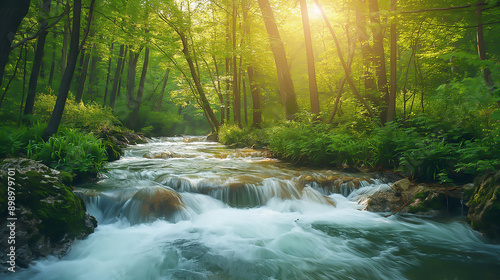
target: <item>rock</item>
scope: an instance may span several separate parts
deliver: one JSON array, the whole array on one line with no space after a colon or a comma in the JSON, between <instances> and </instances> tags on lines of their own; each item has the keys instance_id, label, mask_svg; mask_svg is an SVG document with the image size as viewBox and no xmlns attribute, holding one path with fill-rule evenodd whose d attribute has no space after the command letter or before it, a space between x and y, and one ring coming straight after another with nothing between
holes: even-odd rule
<instances>
[{"instance_id":1,"label":"rock","mask_svg":"<svg viewBox=\"0 0 500 280\"><path fill-rule=\"evenodd\" d=\"M384 192L378 192L371 196L366 202L366 210L374 212L390 212L409 213L421 215L464 215L465 208L462 202L464 197L464 187L455 186L418 184L411 183L408 179L402 179L392 184L391 189Z\"/></svg>"},{"instance_id":2,"label":"rock","mask_svg":"<svg viewBox=\"0 0 500 280\"><path fill-rule=\"evenodd\" d=\"M498 172L485 176L480 179L473 191L473 195L468 203L469 209L467 217L474 229L479 231L492 238L500 239L500 172Z\"/></svg>"},{"instance_id":3,"label":"rock","mask_svg":"<svg viewBox=\"0 0 500 280\"><path fill-rule=\"evenodd\" d=\"M127 216L131 224L135 224L145 222L151 222L159 218L174 222L178 220L178 215L185 207L185 206L180 195L171 188L163 187L152 187L148 188L143 188L138 191L134 195L130 200L129 204L129 208L125 210Z\"/></svg>"},{"instance_id":4,"label":"rock","mask_svg":"<svg viewBox=\"0 0 500 280\"><path fill-rule=\"evenodd\" d=\"M163 152L154 152L156 153L150 152L143 155L144 158L155 159L165 159L172 158L177 156L176 154L170 151L167 151Z\"/></svg>"},{"instance_id":5,"label":"rock","mask_svg":"<svg viewBox=\"0 0 500 280\"><path fill-rule=\"evenodd\" d=\"M218 134L216 133L212 133L208 135L206 139L206 141L213 142L218 142Z\"/></svg>"},{"instance_id":6,"label":"rock","mask_svg":"<svg viewBox=\"0 0 500 280\"><path fill-rule=\"evenodd\" d=\"M67 180L67 174L59 172L33 160L21 158L17 159L6 159L0 162L0 243L2 256L1 258L3 267L7 265L8 237L11 233L7 225L11 222L6 219L15 217L15 233L16 265L20 267L26 267L34 260L52 255L60 257L64 255L76 239L81 239L92 233L97 225L95 218L86 213L86 208L83 200L76 195L69 186L63 185L62 180ZM15 211L13 216L8 210L8 196L15 198ZM13 193L8 193L8 181L13 182L10 186Z\"/></svg>"}]
</instances>

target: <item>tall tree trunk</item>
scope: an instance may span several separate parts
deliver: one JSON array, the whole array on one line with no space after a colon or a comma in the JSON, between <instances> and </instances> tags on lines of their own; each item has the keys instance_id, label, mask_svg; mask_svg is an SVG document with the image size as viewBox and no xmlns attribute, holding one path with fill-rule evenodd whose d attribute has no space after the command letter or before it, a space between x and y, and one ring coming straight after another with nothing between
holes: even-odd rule
<instances>
[{"instance_id":1,"label":"tall tree trunk","mask_svg":"<svg viewBox=\"0 0 500 280\"><path fill-rule=\"evenodd\" d=\"M212 55L216 72L217 86L216 90L219 98L220 104L220 115L221 113L220 120L220 124L223 125L225 120L225 110L224 99L221 90L220 75L217 62L215 55Z\"/></svg>"},{"instance_id":2,"label":"tall tree trunk","mask_svg":"<svg viewBox=\"0 0 500 280\"><path fill-rule=\"evenodd\" d=\"M8 61L11 48L11 44L14 38L16 32L21 22L28 12L31 0L2 0L0 3L0 71L0 86L2 83L4 72L5 67Z\"/></svg>"},{"instance_id":3,"label":"tall tree trunk","mask_svg":"<svg viewBox=\"0 0 500 280\"><path fill-rule=\"evenodd\" d=\"M313 115L319 115L320 111L318 92L317 85L315 70L314 59L314 55L312 43L308 12L306 0L300 0L301 13L302 17L303 27L305 40L305 44L307 57L308 70L309 86L310 95L311 111Z\"/></svg>"},{"instance_id":4,"label":"tall tree trunk","mask_svg":"<svg viewBox=\"0 0 500 280\"><path fill-rule=\"evenodd\" d=\"M96 97L97 93L97 86L98 82L97 71L97 67L98 63L101 59L96 49L95 48L95 44L93 44L93 46L92 59L90 64L88 90L87 94L92 102L93 101L94 101Z\"/></svg>"},{"instance_id":5,"label":"tall tree trunk","mask_svg":"<svg viewBox=\"0 0 500 280\"><path fill-rule=\"evenodd\" d=\"M233 107L234 123L241 126L241 103L240 90L238 80L238 70L236 50L237 45L236 44L236 38L237 16L237 7L236 2L233 2L232 19L232 42L233 58L232 56L233 62L233 79L232 83L233 97Z\"/></svg>"},{"instance_id":6,"label":"tall tree trunk","mask_svg":"<svg viewBox=\"0 0 500 280\"><path fill-rule=\"evenodd\" d=\"M230 113L231 109L230 102L229 93L231 88L231 84L229 80L229 78L231 67L231 60L229 56L228 54L225 58L225 65L226 87L226 98L225 102L226 114L226 119L229 124L230 118ZM230 49L230 41L231 37L230 32L230 25L229 14L227 15L226 24L226 49Z\"/></svg>"},{"instance_id":7,"label":"tall tree trunk","mask_svg":"<svg viewBox=\"0 0 500 280\"><path fill-rule=\"evenodd\" d=\"M287 119L293 119L298 110L298 107L295 94L294 87L289 68L284 46L279 33L274 16L273 12L268 0L258 0L259 6L262 13L267 32L269 36L270 46L273 53L277 71L281 100L284 110L285 115Z\"/></svg>"},{"instance_id":8,"label":"tall tree trunk","mask_svg":"<svg viewBox=\"0 0 500 280\"><path fill-rule=\"evenodd\" d=\"M144 89L147 71L149 59L149 48L146 47L142 71L139 86L132 113L129 119L129 127L137 131L138 127L139 111L142 100Z\"/></svg>"},{"instance_id":9,"label":"tall tree trunk","mask_svg":"<svg viewBox=\"0 0 500 280\"><path fill-rule=\"evenodd\" d=\"M393 121L395 116L396 97L397 87L397 28L395 18L391 23L390 29L391 43L390 68L390 92L389 97L387 103L388 108L387 109L387 119L386 117L387 122ZM391 12L395 12L397 7L397 0L391 0Z\"/></svg>"},{"instance_id":10,"label":"tall tree trunk","mask_svg":"<svg viewBox=\"0 0 500 280\"><path fill-rule=\"evenodd\" d=\"M363 77L364 81L365 91L369 93L373 102L376 98L372 94L376 91L376 85L372 69L371 48L369 41L369 37L367 32L366 23L366 15L364 9L363 9L366 5L366 0L358 0L356 7L356 31L358 40L361 46L361 50L363 61Z\"/></svg>"},{"instance_id":11,"label":"tall tree trunk","mask_svg":"<svg viewBox=\"0 0 500 280\"><path fill-rule=\"evenodd\" d=\"M335 43L338 55L345 73L345 77L348 84L355 96L356 96L366 109L370 117L373 118L373 113L370 107L359 93L351 77L350 73L350 69L346 63L343 56L338 39L332 27L329 22L323 9L318 0L315 0L316 5L320 10L323 18L328 28Z\"/></svg>"},{"instance_id":12,"label":"tall tree trunk","mask_svg":"<svg viewBox=\"0 0 500 280\"><path fill-rule=\"evenodd\" d=\"M25 106L24 111L24 115L31 115L33 110L35 100L36 90L41 65L44 53L44 48L46 39L48 32L47 30L42 31L37 39L37 45L36 50L29 82ZM50 10L51 0L47 1L47 3L43 4L41 13L45 12L45 15L41 15L40 24L40 29L44 29L48 23L46 19L50 15Z\"/></svg>"},{"instance_id":13,"label":"tall tree trunk","mask_svg":"<svg viewBox=\"0 0 500 280\"><path fill-rule=\"evenodd\" d=\"M218 130L219 123L214 113L210 106L210 104L206 96L202 85L200 79L198 75L189 50L189 46L185 34L181 30L177 30L178 35L180 36L183 47L182 51L188 64L191 74L195 84L196 89L198 93L201 105L202 108L207 116L207 119L211 124L215 130Z\"/></svg>"},{"instance_id":14,"label":"tall tree trunk","mask_svg":"<svg viewBox=\"0 0 500 280\"><path fill-rule=\"evenodd\" d=\"M68 46L70 39L71 34L70 33L70 26L71 22L70 15L68 12L68 20L64 22L63 41L63 43L61 53L61 77L65 72L65 70L68 63ZM67 5L69 4L68 2Z\"/></svg>"},{"instance_id":15,"label":"tall tree trunk","mask_svg":"<svg viewBox=\"0 0 500 280\"><path fill-rule=\"evenodd\" d=\"M114 43L113 41L110 46L110 55L108 63L106 78L105 90L104 94L103 103L103 107L105 107L106 106L107 98L109 87L110 76L111 72L112 59Z\"/></svg>"},{"instance_id":16,"label":"tall tree trunk","mask_svg":"<svg viewBox=\"0 0 500 280\"><path fill-rule=\"evenodd\" d=\"M163 83L159 98L158 102L156 105L156 109L157 111L161 111L162 104L165 91L169 76L170 70L170 68L167 68Z\"/></svg>"},{"instance_id":17,"label":"tall tree trunk","mask_svg":"<svg viewBox=\"0 0 500 280\"><path fill-rule=\"evenodd\" d=\"M123 75L125 68L126 63L127 61L127 57L129 50L129 45L125 46L125 49L123 57L123 61L121 67L120 74L120 78L116 95L118 97L120 96L121 88L122 88L121 85L124 78L126 78L125 75Z\"/></svg>"},{"instance_id":18,"label":"tall tree trunk","mask_svg":"<svg viewBox=\"0 0 500 280\"><path fill-rule=\"evenodd\" d=\"M134 106L135 80L136 76L136 70L138 58L139 57L140 51L136 53L131 50L129 52L129 65L127 79L127 103L129 108L132 109Z\"/></svg>"},{"instance_id":19,"label":"tall tree trunk","mask_svg":"<svg viewBox=\"0 0 500 280\"><path fill-rule=\"evenodd\" d=\"M70 87L72 79L77 62L79 50L80 30L81 6L81 0L74 0L73 11L73 21L70 45L68 59L68 63L62 78L55 106L48 125L44 134L44 139L49 139L53 134L57 132L60 123ZM91 9L94 8L92 4Z\"/></svg>"},{"instance_id":20,"label":"tall tree trunk","mask_svg":"<svg viewBox=\"0 0 500 280\"><path fill-rule=\"evenodd\" d=\"M55 66L56 58L55 59L56 50L55 45L56 47L56 40L57 36L55 32L53 32L53 38L52 53L51 65L50 70L48 84L51 88L52 86L52 84L55 70Z\"/></svg>"},{"instance_id":21,"label":"tall tree trunk","mask_svg":"<svg viewBox=\"0 0 500 280\"><path fill-rule=\"evenodd\" d=\"M262 120L261 112L260 97L260 88L255 79L254 68L250 62L247 67L247 71L249 83L250 91L252 98L252 122L253 122L252 126L255 127L260 128ZM244 0L242 3L242 10L244 25L244 34L247 39L247 44L251 46L250 38L250 26L248 18L249 2Z\"/></svg>"},{"instance_id":22,"label":"tall tree trunk","mask_svg":"<svg viewBox=\"0 0 500 280\"><path fill-rule=\"evenodd\" d=\"M484 39L483 23L482 18L482 5L476 5L476 23L477 27L476 29L477 45L478 53L480 60L487 60L486 53L486 47ZM489 87L493 94L493 89L494 83L492 78L490 69L487 67L483 67L482 72L483 70L483 77L487 86ZM483 4L486 2L483 0L479 0L478 4ZM500 100L499 103L500 106Z\"/></svg>"},{"instance_id":23,"label":"tall tree trunk","mask_svg":"<svg viewBox=\"0 0 500 280\"><path fill-rule=\"evenodd\" d=\"M387 111L388 89L386 70L385 55L383 41L383 30L380 19L379 12L378 0L368 0L369 10L371 15L370 20L372 24L373 28L373 46L372 50L373 54L373 59L377 76L378 90L380 92L381 96L380 100L377 105L382 108L380 115L380 119L382 123L386 123Z\"/></svg>"},{"instance_id":24,"label":"tall tree trunk","mask_svg":"<svg viewBox=\"0 0 500 280\"><path fill-rule=\"evenodd\" d=\"M78 103L82 102L82 99L86 81L87 77L88 69L89 64L92 51L92 47L90 50L84 53L82 51L82 57L84 57L80 74L78 78L78 86L75 98L75 102Z\"/></svg>"},{"instance_id":25,"label":"tall tree trunk","mask_svg":"<svg viewBox=\"0 0 500 280\"><path fill-rule=\"evenodd\" d=\"M119 56L117 62L117 64L113 81L113 86L110 95L110 108L114 109L117 92L119 84L119 82L121 79L121 73L124 56L124 44L121 44L120 47ZM104 100L104 103L106 103L106 100Z\"/></svg>"}]
</instances>

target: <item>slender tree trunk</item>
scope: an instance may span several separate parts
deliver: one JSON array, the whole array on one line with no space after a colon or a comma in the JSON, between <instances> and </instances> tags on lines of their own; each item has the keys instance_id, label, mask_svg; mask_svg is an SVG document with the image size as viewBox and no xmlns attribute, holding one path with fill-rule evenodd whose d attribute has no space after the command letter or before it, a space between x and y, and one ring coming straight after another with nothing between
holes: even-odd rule
<instances>
[{"instance_id":1,"label":"slender tree trunk","mask_svg":"<svg viewBox=\"0 0 500 280\"><path fill-rule=\"evenodd\" d=\"M149 59L149 48L146 48L141 76L139 86L132 113L129 119L129 127L135 130L139 129L138 128L138 123L140 106L142 101L147 71Z\"/></svg>"},{"instance_id":2,"label":"slender tree trunk","mask_svg":"<svg viewBox=\"0 0 500 280\"><path fill-rule=\"evenodd\" d=\"M84 57L81 70L78 79L78 86L75 98L75 102L78 103L82 102L82 99L86 81L90 59L92 51L92 47L89 51L85 52L85 54L82 53L83 58Z\"/></svg>"},{"instance_id":3,"label":"slender tree trunk","mask_svg":"<svg viewBox=\"0 0 500 280\"><path fill-rule=\"evenodd\" d=\"M131 50L130 52L129 50L129 65L127 79L127 103L129 108L132 109L134 106L135 80L136 76L136 71L137 63L140 52L140 51L136 53Z\"/></svg>"},{"instance_id":4,"label":"slender tree trunk","mask_svg":"<svg viewBox=\"0 0 500 280\"><path fill-rule=\"evenodd\" d=\"M128 45L124 47L126 48L125 49L123 57L123 61L121 67L120 74L120 78L116 95L118 97L120 96L121 88L122 88L121 85L124 78L126 78L125 75L123 75L125 68L126 63L127 61L126 59L128 55L129 49Z\"/></svg>"},{"instance_id":5,"label":"slender tree trunk","mask_svg":"<svg viewBox=\"0 0 500 280\"><path fill-rule=\"evenodd\" d=\"M271 6L268 0L258 0L259 6L262 13L267 32L269 36L270 46L274 56L277 72L281 100L284 110L285 115L287 119L293 119L298 111L298 107L295 94L294 87L289 68L284 46L279 33Z\"/></svg>"},{"instance_id":6,"label":"slender tree trunk","mask_svg":"<svg viewBox=\"0 0 500 280\"><path fill-rule=\"evenodd\" d=\"M87 93L91 101L94 101L96 97L97 93L97 83L98 85L97 68L98 62L100 61L100 57L96 49L95 50L95 45L94 43L92 48L93 50L92 55L92 59L90 64L88 89L88 93Z\"/></svg>"},{"instance_id":7,"label":"slender tree trunk","mask_svg":"<svg viewBox=\"0 0 500 280\"><path fill-rule=\"evenodd\" d=\"M29 82L25 106L24 111L24 115L31 115L33 110L35 100L36 90L41 65L44 54L44 48L46 39L48 32L47 30L42 31L37 39L37 45L36 50ZM44 28L48 25L46 18L50 15L50 10L51 0L50 0L43 4L42 10L47 14L42 16L43 18L40 23L40 29Z\"/></svg>"},{"instance_id":8,"label":"slender tree trunk","mask_svg":"<svg viewBox=\"0 0 500 280\"><path fill-rule=\"evenodd\" d=\"M372 111L370 107L359 93L352 79L350 74L350 70L347 65L344 59L337 36L336 36L332 27L329 22L323 9L318 0L315 0L316 5L320 10L323 18L328 28L335 43L338 55L345 73L346 80L349 86L354 94L365 107L370 117L373 118L374 116Z\"/></svg>"},{"instance_id":9,"label":"slender tree trunk","mask_svg":"<svg viewBox=\"0 0 500 280\"><path fill-rule=\"evenodd\" d=\"M226 114L226 119L229 124L230 120L230 112L231 110L229 93L231 88L231 84L229 80L229 78L231 67L231 60L229 56L226 56L225 61L225 65L226 87L226 98L225 102ZM229 16L227 16L226 25L226 49L230 49L230 25Z\"/></svg>"},{"instance_id":10,"label":"slender tree trunk","mask_svg":"<svg viewBox=\"0 0 500 280\"><path fill-rule=\"evenodd\" d=\"M234 123L241 126L241 101L239 85L238 80L238 70L236 50L237 45L236 44L236 37L237 15L237 7L236 2L233 2L232 19L232 36L233 58L232 56L233 62L233 79L232 83L233 97L233 107Z\"/></svg>"},{"instance_id":11,"label":"slender tree trunk","mask_svg":"<svg viewBox=\"0 0 500 280\"><path fill-rule=\"evenodd\" d=\"M386 117L387 122L393 121L395 116L396 99L397 85L397 28L395 20L394 19L390 27L391 44L390 67L390 92L389 97L387 103L388 107L387 112L387 119ZM391 11L395 13L397 6L397 0L391 0Z\"/></svg>"},{"instance_id":12,"label":"slender tree trunk","mask_svg":"<svg viewBox=\"0 0 500 280\"><path fill-rule=\"evenodd\" d=\"M113 41L110 46L110 55L108 63L106 79L105 89L103 101L103 107L105 107L106 106L107 98L109 87L110 76L111 72L112 59L114 43Z\"/></svg>"},{"instance_id":13,"label":"slender tree trunk","mask_svg":"<svg viewBox=\"0 0 500 280\"><path fill-rule=\"evenodd\" d=\"M14 38L16 32L21 22L28 12L30 4L30 0L2 0L0 3L0 71L0 86L2 83L4 72L5 67L8 61L11 50L11 44Z\"/></svg>"},{"instance_id":14,"label":"slender tree trunk","mask_svg":"<svg viewBox=\"0 0 500 280\"><path fill-rule=\"evenodd\" d=\"M119 83L119 82L121 78L121 73L124 56L124 46L122 43L120 46L119 56L117 62L117 64L113 81L113 86L110 95L110 108L114 109ZM106 103L106 100L104 100L104 103Z\"/></svg>"},{"instance_id":15,"label":"slender tree trunk","mask_svg":"<svg viewBox=\"0 0 500 280\"><path fill-rule=\"evenodd\" d=\"M363 9L366 5L366 0L358 0L356 7L356 31L358 40L361 46L360 48L361 50L363 61L363 74L365 90L370 94L372 100L375 101L376 98L372 95L376 90L376 85L373 74L372 65L371 52L372 52L367 31L366 24L366 15Z\"/></svg>"},{"instance_id":16,"label":"slender tree trunk","mask_svg":"<svg viewBox=\"0 0 500 280\"><path fill-rule=\"evenodd\" d=\"M476 5L476 22L477 26L476 30L477 44L478 53L480 60L487 60L486 53L486 47L484 39L483 23L482 18L482 5ZM487 67L483 67L482 72L483 70L483 75L486 85L490 88L492 93L493 93L494 82L491 76L491 70ZM482 4L486 1L482 0L479 0L478 4ZM499 103L500 106L500 100Z\"/></svg>"},{"instance_id":17,"label":"slender tree trunk","mask_svg":"<svg viewBox=\"0 0 500 280\"><path fill-rule=\"evenodd\" d=\"M156 105L156 109L157 111L161 111L163 99L165 91L169 76L170 70L170 68L167 68L163 83L158 102Z\"/></svg>"},{"instance_id":18,"label":"slender tree trunk","mask_svg":"<svg viewBox=\"0 0 500 280\"><path fill-rule=\"evenodd\" d=\"M318 92L316 77L314 61L314 57L309 20L306 0L300 0L301 13L302 17L303 27L305 40L305 44L307 57L308 71L309 85L311 108L311 112L315 115L319 115L320 111Z\"/></svg>"},{"instance_id":19,"label":"slender tree trunk","mask_svg":"<svg viewBox=\"0 0 500 280\"><path fill-rule=\"evenodd\" d=\"M48 140L53 134L57 132L60 123L70 87L72 78L75 70L79 52L80 30L81 6L81 0L74 0L73 11L73 22L70 45L68 60L68 64L62 77L55 106L48 125L44 134L44 139Z\"/></svg>"},{"instance_id":20,"label":"slender tree trunk","mask_svg":"<svg viewBox=\"0 0 500 280\"><path fill-rule=\"evenodd\" d=\"M252 126L259 128L261 127L262 117L261 107L260 100L260 86L256 83L254 68L250 62L247 67L247 71L249 83L250 91L252 98L252 122L253 122ZM245 0L242 4L242 10L244 25L244 33L247 39L247 44L251 46L250 38L250 26L248 18L249 2Z\"/></svg>"},{"instance_id":21,"label":"slender tree trunk","mask_svg":"<svg viewBox=\"0 0 500 280\"><path fill-rule=\"evenodd\" d=\"M210 104L206 96L202 85L199 77L196 71L196 69L190 54L187 39L182 31L177 30L178 35L180 36L183 47L182 51L188 64L191 74L195 84L196 89L198 93L202 109L206 112L207 120L213 125L213 129L218 130L219 123L214 113L210 106Z\"/></svg>"},{"instance_id":22,"label":"slender tree trunk","mask_svg":"<svg viewBox=\"0 0 500 280\"><path fill-rule=\"evenodd\" d=\"M68 12L68 20L64 22L63 41L63 43L61 53L61 76L64 75L66 67L68 63L68 42L69 44L71 34L70 33L70 26L71 18L70 20L70 15Z\"/></svg>"},{"instance_id":23,"label":"slender tree trunk","mask_svg":"<svg viewBox=\"0 0 500 280\"><path fill-rule=\"evenodd\" d=\"M221 90L220 76L217 61L215 55L212 56L213 59L216 72L217 86L216 90L219 98L220 104L220 115L221 113L220 119L221 125L223 125L225 120L225 112L224 99Z\"/></svg>"},{"instance_id":24,"label":"slender tree trunk","mask_svg":"<svg viewBox=\"0 0 500 280\"><path fill-rule=\"evenodd\" d=\"M387 111L388 89L386 70L385 55L383 41L383 30L380 19L379 12L378 0L368 0L370 15L371 13L371 21L373 28L373 59L377 76L378 90L380 92L381 96L380 100L377 105L382 108L380 116L381 123L386 123Z\"/></svg>"},{"instance_id":25,"label":"slender tree trunk","mask_svg":"<svg viewBox=\"0 0 500 280\"><path fill-rule=\"evenodd\" d=\"M55 66L56 58L55 59L56 50L55 45L56 47L56 40L57 36L55 32L53 32L53 38L52 53L51 65L50 70L48 83L51 88L52 86L52 84L55 70Z\"/></svg>"}]
</instances>

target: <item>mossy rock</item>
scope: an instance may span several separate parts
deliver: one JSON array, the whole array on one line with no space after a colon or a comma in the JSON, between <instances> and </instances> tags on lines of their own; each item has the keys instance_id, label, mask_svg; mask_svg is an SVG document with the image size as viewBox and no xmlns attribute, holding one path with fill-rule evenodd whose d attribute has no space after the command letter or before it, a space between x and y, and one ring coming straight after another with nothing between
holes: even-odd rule
<instances>
[{"instance_id":1,"label":"mossy rock","mask_svg":"<svg viewBox=\"0 0 500 280\"><path fill-rule=\"evenodd\" d=\"M500 172L483 177L474 190L474 194L468 203L469 209L468 216L467 216L473 228L483 233L487 236L496 239L500 239Z\"/></svg>"},{"instance_id":2,"label":"mossy rock","mask_svg":"<svg viewBox=\"0 0 500 280\"><path fill-rule=\"evenodd\" d=\"M16 228L19 232L16 241L17 248L23 248L18 256L21 264L28 265L32 258L44 257L57 251L61 252L66 250L71 242L76 239L82 238L93 232L97 224L96 220L88 214L83 200L75 194L70 186L64 184L63 182L71 182L73 176L66 172L59 172L33 160L25 159L7 159L0 166L0 188L1 192L0 209L0 217L4 220L8 216L6 196L8 169L14 170L10 175L14 180L16 209L15 214L17 218Z\"/></svg>"}]
</instances>

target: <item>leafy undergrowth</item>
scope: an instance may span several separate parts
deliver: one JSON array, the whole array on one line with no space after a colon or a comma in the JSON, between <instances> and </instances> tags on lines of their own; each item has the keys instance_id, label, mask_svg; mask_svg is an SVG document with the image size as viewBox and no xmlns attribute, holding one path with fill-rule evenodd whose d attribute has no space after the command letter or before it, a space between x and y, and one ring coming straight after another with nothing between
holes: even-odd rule
<instances>
[{"instance_id":1,"label":"leafy undergrowth","mask_svg":"<svg viewBox=\"0 0 500 280\"><path fill-rule=\"evenodd\" d=\"M260 143L267 146L276 157L298 164L322 167L331 167L340 169L365 167L391 169L401 172L408 176L423 182L466 182L486 172L500 168L500 127L497 123L489 129L479 128L477 130L458 127L452 124L434 120L424 115L419 115L405 122L391 122L382 127L363 128L341 125L336 127L328 125L297 122L287 122L275 127L262 130L252 130L242 129L236 126L223 126L219 133L220 142L227 145L238 143L251 147L259 139Z\"/></svg>"}]
</instances>

